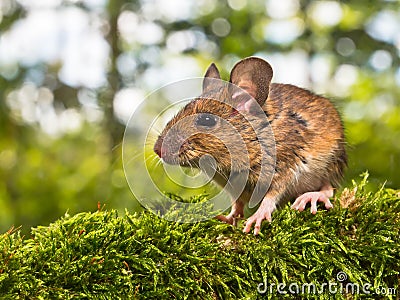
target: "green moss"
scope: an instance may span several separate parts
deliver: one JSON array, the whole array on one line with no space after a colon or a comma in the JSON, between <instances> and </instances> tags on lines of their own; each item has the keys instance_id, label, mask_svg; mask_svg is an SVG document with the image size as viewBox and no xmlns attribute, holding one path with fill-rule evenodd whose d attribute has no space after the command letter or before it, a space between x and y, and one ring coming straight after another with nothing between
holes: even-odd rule
<instances>
[{"instance_id":1,"label":"green moss","mask_svg":"<svg viewBox=\"0 0 400 300\"><path fill-rule=\"evenodd\" d=\"M343 190L337 197L335 208L330 211L321 210L314 216L307 212L300 213L292 210L288 206L274 214L273 223L263 225L261 236L245 235L241 230L214 220L193 224L172 223L147 212L118 216L117 211L102 211L66 216L46 227L32 228L32 238L23 238L18 230L12 230L0 236L0 298L11 299L95 298L152 299L224 299L293 298L288 289L289 284L300 286L313 283L320 289L324 283L336 283L339 288L338 272L345 272L347 277L342 283L342 287L349 283L362 285L368 283L371 295L353 295L352 298L375 298L373 294L385 288L397 293L388 297L394 299L399 296L400 260L400 192L383 188L376 192L364 191L366 176L361 182ZM256 288L264 281L270 284L285 283L288 294L277 294L275 285L272 295L260 295ZM300 297L320 299L344 299L348 297L343 293L329 294L325 286L325 293L318 295L308 294L296 295Z\"/></svg>"}]
</instances>

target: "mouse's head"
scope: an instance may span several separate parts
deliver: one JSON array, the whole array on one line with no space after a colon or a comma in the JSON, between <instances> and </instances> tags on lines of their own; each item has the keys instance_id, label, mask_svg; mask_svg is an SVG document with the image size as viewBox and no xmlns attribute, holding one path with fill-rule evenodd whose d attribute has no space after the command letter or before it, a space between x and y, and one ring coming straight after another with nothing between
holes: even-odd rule
<instances>
[{"instance_id":1,"label":"mouse's head","mask_svg":"<svg viewBox=\"0 0 400 300\"><path fill-rule=\"evenodd\" d=\"M207 154L212 156L216 161L219 167L231 169L233 160L236 169L247 168L249 160L253 162L253 157L260 153L260 147L253 124L259 124L267 121L261 108L264 104L268 96L270 83L273 74L271 66L264 60L254 57L249 57L237 63L231 71L230 83L221 80L219 72L215 65L211 64L204 77L202 94L189 103L172 118L165 127L155 143L154 150L163 161L170 164L179 164L185 166L197 166L201 157Z\"/></svg>"}]
</instances>

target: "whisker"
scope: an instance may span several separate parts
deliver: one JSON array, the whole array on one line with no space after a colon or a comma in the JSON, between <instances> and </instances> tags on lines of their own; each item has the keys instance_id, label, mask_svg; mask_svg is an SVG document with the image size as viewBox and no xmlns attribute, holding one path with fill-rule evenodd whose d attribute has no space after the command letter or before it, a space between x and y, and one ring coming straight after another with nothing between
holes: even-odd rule
<instances>
[{"instance_id":1,"label":"whisker","mask_svg":"<svg viewBox=\"0 0 400 300\"><path fill-rule=\"evenodd\" d=\"M217 168L216 171L217 175L218 174L224 179L228 182L229 180L228 176L224 173L222 172Z\"/></svg>"},{"instance_id":2,"label":"whisker","mask_svg":"<svg viewBox=\"0 0 400 300\"><path fill-rule=\"evenodd\" d=\"M131 162L141 156L139 155L142 155L142 152L138 152L138 153L134 155L127 161L126 160L126 164L130 164Z\"/></svg>"},{"instance_id":3,"label":"whisker","mask_svg":"<svg viewBox=\"0 0 400 300\"><path fill-rule=\"evenodd\" d=\"M153 138L157 139L159 135L160 137L161 133L159 130L153 128L148 132L147 137L149 138Z\"/></svg>"},{"instance_id":4,"label":"whisker","mask_svg":"<svg viewBox=\"0 0 400 300\"><path fill-rule=\"evenodd\" d=\"M161 131L155 128L152 128L152 132L153 131L158 135L162 134L161 133Z\"/></svg>"},{"instance_id":5,"label":"whisker","mask_svg":"<svg viewBox=\"0 0 400 300\"><path fill-rule=\"evenodd\" d=\"M192 161L191 163L189 160L187 161L189 166L192 172L194 168L194 166L193 168L194 161L192 165Z\"/></svg>"},{"instance_id":6,"label":"whisker","mask_svg":"<svg viewBox=\"0 0 400 300\"><path fill-rule=\"evenodd\" d=\"M158 138L158 136L154 135L148 135L146 139L146 142L155 142Z\"/></svg>"},{"instance_id":7,"label":"whisker","mask_svg":"<svg viewBox=\"0 0 400 300\"><path fill-rule=\"evenodd\" d=\"M163 164L162 163L161 159L158 159L157 158L155 167L158 167Z\"/></svg>"},{"instance_id":8,"label":"whisker","mask_svg":"<svg viewBox=\"0 0 400 300\"><path fill-rule=\"evenodd\" d=\"M161 159L160 161L156 155L153 155L149 156L147 159L146 157L146 162L150 162L148 163L154 166L157 167L160 162L161 164Z\"/></svg>"},{"instance_id":9,"label":"whisker","mask_svg":"<svg viewBox=\"0 0 400 300\"><path fill-rule=\"evenodd\" d=\"M226 183L230 188L234 189L233 185L232 184L229 180L228 176L218 168L215 169L217 170L215 170L217 174L221 176L226 182Z\"/></svg>"}]
</instances>

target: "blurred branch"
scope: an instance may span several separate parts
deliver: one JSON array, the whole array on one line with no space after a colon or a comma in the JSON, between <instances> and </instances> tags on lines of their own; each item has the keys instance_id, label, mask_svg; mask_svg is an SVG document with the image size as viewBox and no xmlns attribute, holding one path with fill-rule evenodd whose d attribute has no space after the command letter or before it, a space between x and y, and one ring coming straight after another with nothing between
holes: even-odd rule
<instances>
[{"instance_id":1,"label":"blurred branch","mask_svg":"<svg viewBox=\"0 0 400 300\"><path fill-rule=\"evenodd\" d=\"M100 100L103 105L105 114L105 128L109 131L110 151L120 144L123 136L124 128L116 119L114 115L113 100L121 85L120 84L121 80L116 65L116 61L121 52L119 48L119 40L117 23L120 9L124 4L125 2L121 0L111 0L108 4L107 11L109 15L109 24L110 28L107 36L106 37L111 49L110 60L110 68L108 74L108 81L109 87L100 93Z\"/></svg>"}]
</instances>

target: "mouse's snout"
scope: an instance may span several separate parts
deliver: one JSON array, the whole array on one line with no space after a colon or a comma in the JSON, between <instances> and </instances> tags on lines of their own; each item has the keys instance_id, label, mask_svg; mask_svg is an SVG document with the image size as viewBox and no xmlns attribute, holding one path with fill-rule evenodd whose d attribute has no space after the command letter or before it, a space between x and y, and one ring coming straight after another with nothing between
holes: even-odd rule
<instances>
[{"instance_id":1,"label":"mouse's snout","mask_svg":"<svg viewBox=\"0 0 400 300\"><path fill-rule=\"evenodd\" d=\"M160 135L157 140L155 144L153 149L156 154L161 158L162 158L162 146L163 140Z\"/></svg>"},{"instance_id":2,"label":"mouse's snout","mask_svg":"<svg viewBox=\"0 0 400 300\"><path fill-rule=\"evenodd\" d=\"M160 136L159 136L155 144L153 149L156 154L165 162L171 164L178 164L179 162L179 143L173 142L168 140L167 138L167 142L164 137Z\"/></svg>"}]
</instances>

